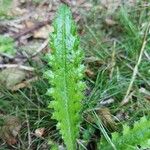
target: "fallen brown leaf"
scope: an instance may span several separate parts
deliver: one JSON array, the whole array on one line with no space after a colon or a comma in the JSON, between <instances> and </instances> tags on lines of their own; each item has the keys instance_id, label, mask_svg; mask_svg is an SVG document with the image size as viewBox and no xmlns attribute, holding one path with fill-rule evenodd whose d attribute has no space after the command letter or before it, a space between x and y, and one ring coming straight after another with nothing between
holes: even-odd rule
<instances>
[{"instance_id":1,"label":"fallen brown leaf","mask_svg":"<svg viewBox=\"0 0 150 150\"><path fill-rule=\"evenodd\" d=\"M23 88L28 87L31 85L31 82L34 82L38 80L38 78L37 77L33 77L33 78L27 80L14 86L11 90L14 91L16 91Z\"/></svg>"},{"instance_id":2,"label":"fallen brown leaf","mask_svg":"<svg viewBox=\"0 0 150 150\"><path fill-rule=\"evenodd\" d=\"M34 36L33 34L34 38L38 38L47 39L49 37L49 33L53 32L54 30L55 29L51 26L47 25L43 27L38 30L34 31Z\"/></svg>"},{"instance_id":3,"label":"fallen brown leaf","mask_svg":"<svg viewBox=\"0 0 150 150\"><path fill-rule=\"evenodd\" d=\"M3 120L3 124L0 128L0 138L4 141L8 143L10 145L16 144L17 142L17 136L21 128L21 123L19 119L20 118L18 118L15 116L0 116L0 119Z\"/></svg>"}]
</instances>

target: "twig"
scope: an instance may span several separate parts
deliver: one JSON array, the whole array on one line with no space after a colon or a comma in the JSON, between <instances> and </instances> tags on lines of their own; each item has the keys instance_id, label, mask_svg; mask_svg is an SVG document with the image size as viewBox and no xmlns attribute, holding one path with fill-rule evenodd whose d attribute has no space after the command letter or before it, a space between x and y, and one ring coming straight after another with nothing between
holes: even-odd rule
<instances>
[{"instance_id":1,"label":"twig","mask_svg":"<svg viewBox=\"0 0 150 150\"><path fill-rule=\"evenodd\" d=\"M34 71L35 69L35 68L27 66L25 66L17 64L0 64L0 68L17 68L28 71Z\"/></svg>"},{"instance_id":2,"label":"twig","mask_svg":"<svg viewBox=\"0 0 150 150\"><path fill-rule=\"evenodd\" d=\"M142 79L143 79L144 82L149 86L150 86L150 82L149 82L142 76L140 72L137 72L137 75ZM125 65L131 69L131 70L135 70L134 69L131 65L126 63Z\"/></svg>"},{"instance_id":3,"label":"twig","mask_svg":"<svg viewBox=\"0 0 150 150\"><path fill-rule=\"evenodd\" d=\"M147 41L146 40L150 25L149 23L148 25L143 39L142 47L141 48L139 57L137 63L134 68L131 80L129 85L125 96L122 102L121 101L121 106L122 106L128 103L129 99L128 97L132 88L134 82L136 78L137 72L138 74L138 68L141 62L144 51Z\"/></svg>"},{"instance_id":4,"label":"twig","mask_svg":"<svg viewBox=\"0 0 150 150\"><path fill-rule=\"evenodd\" d=\"M116 59L115 61L116 58L115 57L116 53L115 55L116 51L115 53L116 43L116 41L114 41L113 52L112 50L112 54L111 58L112 56L111 61L111 68L110 75L110 79L112 79L113 74L115 65L116 63Z\"/></svg>"}]
</instances>

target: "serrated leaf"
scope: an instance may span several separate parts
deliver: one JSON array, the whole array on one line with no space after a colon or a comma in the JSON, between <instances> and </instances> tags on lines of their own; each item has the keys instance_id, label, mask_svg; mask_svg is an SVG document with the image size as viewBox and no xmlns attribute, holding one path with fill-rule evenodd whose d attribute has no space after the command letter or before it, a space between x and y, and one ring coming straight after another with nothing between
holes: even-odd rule
<instances>
[{"instance_id":1,"label":"serrated leaf","mask_svg":"<svg viewBox=\"0 0 150 150\"><path fill-rule=\"evenodd\" d=\"M76 144L76 140L79 135L79 126L81 119L80 110L81 112L81 100L84 98L83 91L85 88L85 84L81 81L83 77L84 67L81 63L83 59L83 51L79 47L79 39L77 35L77 32L75 24L72 18L71 12L69 8L62 4L58 11L55 19L53 24L54 28L54 32L50 37L50 48L52 49L51 54L47 55L48 64L50 65L52 72L46 72L46 76L53 87L47 93L48 95L53 97L53 101L48 106L54 109L53 118L58 121L57 128L60 129L60 132L68 150L77 150Z\"/></svg>"},{"instance_id":2,"label":"serrated leaf","mask_svg":"<svg viewBox=\"0 0 150 150\"><path fill-rule=\"evenodd\" d=\"M118 150L122 150L124 149L129 150L136 149L137 145L139 145L143 148L149 148L150 146L150 140L149 142L150 136L150 121L145 118L147 117L143 116L139 121L135 122L133 128L128 127L130 126L124 125L123 128L123 132L122 134L118 133L112 133L112 141ZM111 149L111 146L107 143L105 139L103 138L102 142L101 140L100 148L103 150L107 150Z\"/></svg>"}]
</instances>

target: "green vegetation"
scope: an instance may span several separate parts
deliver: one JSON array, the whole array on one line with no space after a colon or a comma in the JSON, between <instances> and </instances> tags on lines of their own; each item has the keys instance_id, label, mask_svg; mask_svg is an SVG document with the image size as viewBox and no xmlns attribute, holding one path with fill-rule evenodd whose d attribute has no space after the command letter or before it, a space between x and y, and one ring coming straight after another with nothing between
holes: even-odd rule
<instances>
[{"instance_id":1,"label":"green vegetation","mask_svg":"<svg viewBox=\"0 0 150 150\"><path fill-rule=\"evenodd\" d=\"M9 13L9 12L11 8L12 0L1 0L0 3L0 20L8 18L10 18Z\"/></svg>"},{"instance_id":2,"label":"green vegetation","mask_svg":"<svg viewBox=\"0 0 150 150\"><path fill-rule=\"evenodd\" d=\"M50 52L46 57L47 61L41 56L36 55L35 58L38 58L38 62L32 58L25 59L25 66L30 66L34 67L35 71L25 71L25 76L29 78L35 76L38 78L35 82L24 88L20 88L14 92L5 87L5 85L0 84L0 115L9 115L16 116L22 121L22 127L18 136L17 143L9 146L0 142L0 149L8 150L13 149L52 149L57 150L61 147L70 150L113 150L129 150L150 148L150 95L150 48L149 23L150 19L149 15L150 9L143 1L139 1L131 7L123 5L111 13L97 1L92 2L92 6L89 12L81 11L81 20L77 23L78 29L76 27L68 7L63 5L58 11L53 23L54 31L49 37L50 41ZM7 37L2 36L0 42L0 52L15 55L14 41ZM35 131L40 128L46 129L42 136L36 136ZM0 119L0 126L5 125L2 116ZM41 4L40 9L45 8L47 4ZM27 43L35 38L31 37ZM41 52L45 53L47 49L46 48ZM6 138L0 135L1 140ZM80 36L80 41L77 34L78 32ZM81 43L82 51L80 48L79 43ZM87 84L85 89L84 81ZM6 57L4 63L8 61ZM34 7L38 6L37 2ZM42 73L45 72L44 78ZM47 95L45 94L48 89Z\"/></svg>"},{"instance_id":3,"label":"green vegetation","mask_svg":"<svg viewBox=\"0 0 150 150\"><path fill-rule=\"evenodd\" d=\"M79 46L79 39L77 36L76 28L74 23L72 19L71 13L67 6L63 5L58 10L56 18L54 22L54 32L51 36L50 40L50 46L52 49L52 54L48 54L48 64L52 67L52 71L48 70L46 73L46 76L53 87L48 90L47 94L53 97L54 101L51 101L49 107L54 108L53 119L56 119L58 122L57 127L60 131L68 150L75 150L77 146L76 145L76 140L79 136L79 130L81 119L80 112L81 114L81 100L83 99L83 95L82 91L83 91L85 86L83 82L82 82L84 67L81 63L83 58L83 53Z\"/></svg>"},{"instance_id":4,"label":"green vegetation","mask_svg":"<svg viewBox=\"0 0 150 150\"><path fill-rule=\"evenodd\" d=\"M10 37L8 37L0 35L0 53L5 53L10 55L14 55L16 52L15 47L14 44L15 46L13 39Z\"/></svg>"},{"instance_id":5,"label":"green vegetation","mask_svg":"<svg viewBox=\"0 0 150 150\"><path fill-rule=\"evenodd\" d=\"M112 133L112 142L115 146L117 150L124 150L122 149L131 150L135 150L138 146L142 148L143 149L149 148L150 146L150 121L145 118L147 117L142 117L140 121L134 123L134 125L132 129L128 126L127 125L123 125L123 130L122 134L118 134L116 131L116 133ZM100 143L99 149L106 150L108 150L112 148L111 145L108 144L104 138Z\"/></svg>"}]
</instances>

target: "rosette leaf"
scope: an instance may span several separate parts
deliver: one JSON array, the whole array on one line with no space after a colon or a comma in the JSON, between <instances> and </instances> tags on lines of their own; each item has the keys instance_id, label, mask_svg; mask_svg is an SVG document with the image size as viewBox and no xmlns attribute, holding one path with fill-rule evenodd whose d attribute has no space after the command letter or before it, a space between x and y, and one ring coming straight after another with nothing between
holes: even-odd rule
<instances>
[{"instance_id":1,"label":"rosette leaf","mask_svg":"<svg viewBox=\"0 0 150 150\"><path fill-rule=\"evenodd\" d=\"M50 48L52 49L51 54L47 55L48 60L48 64L51 68L49 69L52 71L47 71L45 75L49 81L52 87L48 90L47 94L53 98L49 105L49 107L54 109L53 115L53 119L56 119L58 122L57 127L61 134L65 144L68 150L76 150L77 146L76 141L79 136L79 130L81 119L81 102L84 97L83 92L85 88L85 85L83 81L84 66L82 63L84 56L82 51L79 46L79 39L77 35L77 32L75 24L72 18L72 15L70 10L66 5L62 5L58 10L57 14L53 23L54 28L54 32L50 36Z\"/></svg>"}]
</instances>

